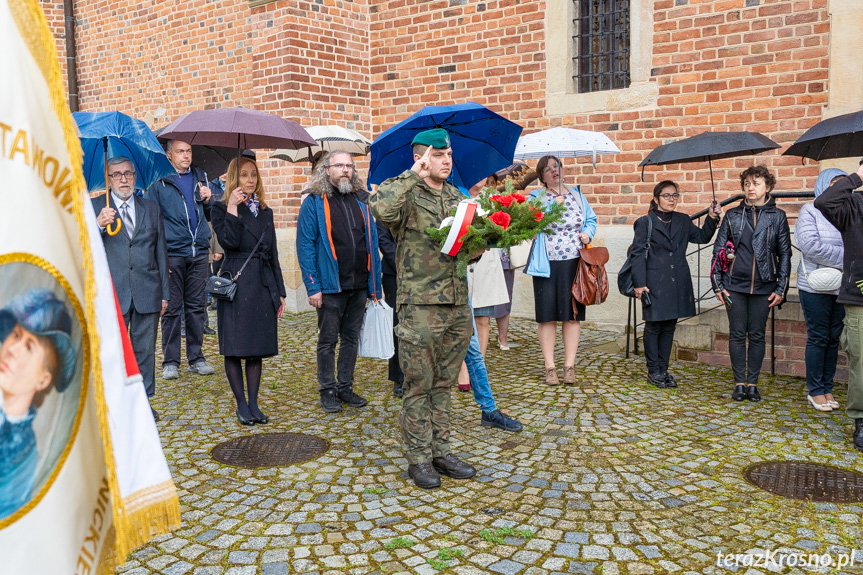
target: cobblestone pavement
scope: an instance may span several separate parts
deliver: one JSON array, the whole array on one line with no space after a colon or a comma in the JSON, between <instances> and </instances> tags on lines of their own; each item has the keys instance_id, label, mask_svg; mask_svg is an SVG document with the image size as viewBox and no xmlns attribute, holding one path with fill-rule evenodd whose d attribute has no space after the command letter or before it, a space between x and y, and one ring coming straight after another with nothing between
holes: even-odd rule
<instances>
[{"instance_id":1,"label":"cobblestone pavement","mask_svg":"<svg viewBox=\"0 0 863 575\"><path fill-rule=\"evenodd\" d=\"M384 361L359 360L355 390L370 400L367 407L327 415L319 408L315 375L315 322L312 313L281 320L281 356L266 360L260 404L272 423L251 428L239 426L214 337L206 339L206 353L218 371L209 378L182 372L179 380L158 383L154 406L163 415L158 427L181 499L183 527L132 554L120 571L127 574L274 575L289 573L490 573L535 575L569 573L763 573L766 568L716 568L717 554L778 549L787 553L844 553L863 548L860 505L812 504L778 497L745 483L740 472L750 463L778 459L828 463L861 471L861 458L850 446L850 423L841 412L816 413L805 405L804 381L792 378L762 379L762 403L732 403L730 370L706 365L673 365L681 385L676 391L650 389L644 381L643 361L601 351L617 334L585 330L577 366L578 385L551 388L542 384L541 361L533 321L515 318L511 331L512 351L489 347L488 364L497 403L526 424L523 433L513 434L480 426L480 413L471 395L453 391L453 449L480 470L472 481L443 480L442 489L421 491L407 478L396 422L400 401L392 397ZM325 455L299 466L250 470L221 465L209 453L220 442L246 434L276 431L300 432L324 437L332 445ZM840 384L836 398L844 405L846 387ZM784 568L774 572L812 573Z\"/></svg>"}]
</instances>

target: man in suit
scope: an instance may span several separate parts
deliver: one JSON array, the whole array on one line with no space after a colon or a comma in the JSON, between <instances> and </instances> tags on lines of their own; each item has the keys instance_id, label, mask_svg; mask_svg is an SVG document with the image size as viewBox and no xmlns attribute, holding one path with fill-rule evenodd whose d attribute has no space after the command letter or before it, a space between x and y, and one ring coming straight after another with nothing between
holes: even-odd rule
<instances>
[{"instance_id":1,"label":"man in suit","mask_svg":"<svg viewBox=\"0 0 863 575\"><path fill-rule=\"evenodd\" d=\"M159 204L135 195L136 172L133 164L127 157L117 156L108 161L108 176L111 190L107 206L103 195L92 200L118 300L122 311L148 398L154 397L155 389L155 348L159 318L166 310L170 292L165 234ZM118 215L122 223L121 231L112 236L106 231L107 225L115 225ZM158 421L158 413L153 409L153 416Z\"/></svg>"}]
</instances>

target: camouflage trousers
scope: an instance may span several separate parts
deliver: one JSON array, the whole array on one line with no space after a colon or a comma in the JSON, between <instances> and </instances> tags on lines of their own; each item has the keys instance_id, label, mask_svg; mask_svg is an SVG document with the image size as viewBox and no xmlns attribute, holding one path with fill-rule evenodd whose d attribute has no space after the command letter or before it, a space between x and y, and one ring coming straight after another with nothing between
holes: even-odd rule
<instances>
[{"instance_id":1,"label":"camouflage trousers","mask_svg":"<svg viewBox=\"0 0 863 575\"><path fill-rule=\"evenodd\" d=\"M466 355L472 333L472 315L469 305L400 305L398 311L399 325L394 329L399 339L399 361L404 374L402 410L399 417L403 444L409 464L416 464L449 454L451 387L457 383L460 367Z\"/></svg>"}]
</instances>

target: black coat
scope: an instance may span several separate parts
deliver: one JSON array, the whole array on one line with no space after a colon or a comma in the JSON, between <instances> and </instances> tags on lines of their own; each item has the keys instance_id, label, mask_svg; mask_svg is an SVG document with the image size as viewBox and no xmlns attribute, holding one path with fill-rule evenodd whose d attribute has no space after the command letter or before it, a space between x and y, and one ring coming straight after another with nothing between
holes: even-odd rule
<instances>
[{"instance_id":1,"label":"black coat","mask_svg":"<svg viewBox=\"0 0 863 575\"><path fill-rule=\"evenodd\" d=\"M660 222L655 212L651 211L648 215L640 217L633 225L635 234L632 251L632 277L634 287L648 287L652 305L642 308L644 321L660 321L695 316L696 310L691 274L686 256L689 243L710 243L718 222L708 216L702 228L695 225L687 214L671 212L672 219L670 225ZM649 248L647 247L648 217L653 221ZM645 260L645 249L648 253Z\"/></svg>"},{"instance_id":2,"label":"black coat","mask_svg":"<svg viewBox=\"0 0 863 575\"><path fill-rule=\"evenodd\" d=\"M859 306L863 305L863 293L861 287L863 280L863 225L863 195L850 192L863 184L858 174L853 173L840 179L817 198L814 204L835 227L840 231L844 245L843 277L837 301L843 304Z\"/></svg>"},{"instance_id":3,"label":"black coat","mask_svg":"<svg viewBox=\"0 0 863 575\"><path fill-rule=\"evenodd\" d=\"M286 293L278 257L272 209L262 209L256 218L245 204L238 205L238 217L228 214L226 204L217 201L211 209L212 225L225 252L220 274L235 276L263 234L263 240L236 282L237 291L233 302L219 300L217 305L219 346L221 355L246 358L253 357L269 357L278 354L277 327L277 311Z\"/></svg>"}]
</instances>

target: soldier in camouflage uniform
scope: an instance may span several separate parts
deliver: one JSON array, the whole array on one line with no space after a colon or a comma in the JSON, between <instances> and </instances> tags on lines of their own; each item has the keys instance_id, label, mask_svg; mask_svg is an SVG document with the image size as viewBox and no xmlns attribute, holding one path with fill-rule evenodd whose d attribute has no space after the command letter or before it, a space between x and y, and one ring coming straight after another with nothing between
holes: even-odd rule
<instances>
[{"instance_id":1,"label":"soldier in camouflage uniform","mask_svg":"<svg viewBox=\"0 0 863 575\"><path fill-rule=\"evenodd\" d=\"M385 181L368 200L374 216L391 230L397 243L396 260L398 285L396 299L399 323L395 330L399 340L399 358L404 375L402 408L400 419L403 442L409 464L409 475L420 488L431 489L440 486L440 473L456 479L466 479L476 474L474 468L451 453L449 442L451 387L456 384L460 366L465 357L472 332L472 317L469 305L466 279L456 273L456 258L441 253L440 248L427 234L427 227L437 227L455 205L465 197L458 189L445 182L452 169L452 151L446 130L434 129L419 134L413 139L414 166L397 177Z\"/></svg>"}]
</instances>

